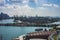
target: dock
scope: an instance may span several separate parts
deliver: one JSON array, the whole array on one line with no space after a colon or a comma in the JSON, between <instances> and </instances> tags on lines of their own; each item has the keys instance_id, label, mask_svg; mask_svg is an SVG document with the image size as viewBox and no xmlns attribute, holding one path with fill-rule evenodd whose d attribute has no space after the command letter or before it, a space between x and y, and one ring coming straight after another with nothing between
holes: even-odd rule
<instances>
[{"instance_id":1,"label":"dock","mask_svg":"<svg viewBox=\"0 0 60 40\"><path fill-rule=\"evenodd\" d=\"M52 39L50 37L53 33L56 34L56 31L41 31L37 32L32 32L28 33L25 35L19 36L19 38L15 40L45 40Z\"/></svg>"},{"instance_id":2,"label":"dock","mask_svg":"<svg viewBox=\"0 0 60 40\"><path fill-rule=\"evenodd\" d=\"M43 39L49 40L48 39L48 37L52 34L57 32L55 31L44 31L40 32L36 32L28 33L26 36L26 40L29 39L27 40L32 39L38 38Z\"/></svg>"}]
</instances>

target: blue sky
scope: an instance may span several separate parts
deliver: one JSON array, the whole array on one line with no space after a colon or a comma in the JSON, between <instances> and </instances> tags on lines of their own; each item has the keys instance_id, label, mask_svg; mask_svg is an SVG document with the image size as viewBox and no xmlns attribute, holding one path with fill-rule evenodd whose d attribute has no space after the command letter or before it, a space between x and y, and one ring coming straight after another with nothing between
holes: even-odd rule
<instances>
[{"instance_id":1,"label":"blue sky","mask_svg":"<svg viewBox=\"0 0 60 40\"><path fill-rule=\"evenodd\" d=\"M2 12L8 14L10 16L16 15L20 16L24 15L22 16L37 16L35 15L42 16L60 16L60 0L0 0L0 12Z\"/></svg>"}]
</instances>

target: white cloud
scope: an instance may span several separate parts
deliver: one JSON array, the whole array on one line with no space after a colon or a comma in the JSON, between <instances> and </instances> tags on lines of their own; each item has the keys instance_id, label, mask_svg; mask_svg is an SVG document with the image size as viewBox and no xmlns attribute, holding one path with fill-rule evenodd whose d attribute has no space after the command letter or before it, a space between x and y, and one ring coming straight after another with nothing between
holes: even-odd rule
<instances>
[{"instance_id":1,"label":"white cloud","mask_svg":"<svg viewBox=\"0 0 60 40\"><path fill-rule=\"evenodd\" d=\"M43 4L43 6L42 7L38 7L34 8L28 6L28 4L23 5L19 5L13 4L12 5L6 4L5 6L1 7L0 8L1 11L5 13L6 13L11 16L16 15L21 16L21 15L25 16L23 15L30 16L37 16L35 15L42 16L49 16L53 15L51 16L55 15L56 11L55 13L55 9L54 11L52 8L50 8L51 10L48 9L48 7L60 7L55 4ZM45 6L48 6L46 9ZM27 0L25 0L25 1L26 1Z\"/></svg>"},{"instance_id":2,"label":"white cloud","mask_svg":"<svg viewBox=\"0 0 60 40\"><path fill-rule=\"evenodd\" d=\"M8 5L10 4L6 5L5 6L0 8L1 9L3 9L1 11L5 13L6 13L11 16L16 15L20 16L21 15L25 16L24 15L30 16L34 16L38 13L40 13L40 10L45 9L42 7L36 8L32 8L27 5L19 6L21 5Z\"/></svg>"},{"instance_id":3,"label":"white cloud","mask_svg":"<svg viewBox=\"0 0 60 40\"><path fill-rule=\"evenodd\" d=\"M35 3L38 3L38 0L35 0Z\"/></svg>"},{"instance_id":4,"label":"white cloud","mask_svg":"<svg viewBox=\"0 0 60 40\"><path fill-rule=\"evenodd\" d=\"M22 4L23 3L28 3L30 1L28 0L23 0Z\"/></svg>"},{"instance_id":5,"label":"white cloud","mask_svg":"<svg viewBox=\"0 0 60 40\"><path fill-rule=\"evenodd\" d=\"M58 8L60 6L56 4L44 4L41 6L48 7L53 7Z\"/></svg>"},{"instance_id":6,"label":"white cloud","mask_svg":"<svg viewBox=\"0 0 60 40\"><path fill-rule=\"evenodd\" d=\"M43 6L47 6L51 7L53 5L51 4L43 4Z\"/></svg>"},{"instance_id":7,"label":"white cloud","mask_svg":"<svg viewBox=\"0 0 60 40\"><path fill-rule=\"evenodd\" d=\"M3 7L0 7L1 10L2 8L1 12L2 11L6 13L11 16L16 15L28 15L28 13L30 13L32 8L31 8L27 5L22 6L18 5L7 5Z\"/></svg>"},{"instance_id":8,"label":"white cloud","mask_svg":"<svg viewBox=\"0 0 60 40\"><path fill-rule=\"evenodd\" d=\"M12 5L13 6L9 5L4 6L9 9L13 9L15 7Z\"/></svg>"},{"instance_id":9,"label":"white cloud","mask_svg":"<svg viewBox=\"0 0 60 40\"><path fill-rule=\"evenodd\" d=\"M1 3L3 0L0 0Z\"/></svg>"},{"instance_id":10,"label":"white cloud","mask_svg":"<svg viewBox=\"0 0 60 40\"><path fill-rule=\"evenodd\" d=\"M40 7L40 9L44 9L43 10L47 8L43 7Z\"/></svg>"},{"instance_id":11,"label":"white cloud","mask_svg":"<svg viewBox=\"0 0 60 40\"><path fill-rule=\"evenodd\" d=\"M53 6L58 8L60 6L55 4Z\"/></svg>"}]
</instances>

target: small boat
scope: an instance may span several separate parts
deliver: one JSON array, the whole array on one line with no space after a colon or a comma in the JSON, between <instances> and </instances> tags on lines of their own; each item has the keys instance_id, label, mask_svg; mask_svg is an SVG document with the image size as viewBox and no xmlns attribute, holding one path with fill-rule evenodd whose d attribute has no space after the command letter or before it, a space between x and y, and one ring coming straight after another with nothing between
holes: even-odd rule
<instances>
[{"instance_id":1,"label":"small boat","mask_svg":"<svg viewBox=\"0 0 60 40\"><path fill-rule=\"evenodd\" d=\"M43 29L38 28L36 29L34 30L36 31L43 31Z\"/></svg>"}]
</instances>

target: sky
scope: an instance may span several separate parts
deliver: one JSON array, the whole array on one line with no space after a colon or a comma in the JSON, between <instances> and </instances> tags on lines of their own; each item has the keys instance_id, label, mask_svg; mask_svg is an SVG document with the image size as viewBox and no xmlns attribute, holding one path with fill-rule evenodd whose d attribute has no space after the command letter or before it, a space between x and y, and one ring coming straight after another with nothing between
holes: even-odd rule
<instances>
[{"instance_id":1,"label":"sky","mask_svg":"<svg viewBox=\"0 0 60 40\"><path fill-rule=\"evenodd\" d=\"M60 18L60 0L0 0L0 14L2 12L9 15L10 16L18 15L19 16L37 16L35 15L40 16L59 16Z\"/></svg>"}]
</instances>

